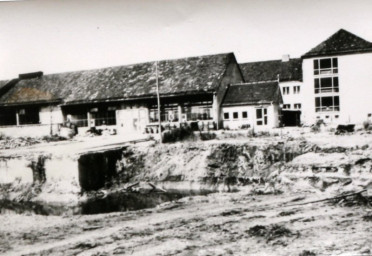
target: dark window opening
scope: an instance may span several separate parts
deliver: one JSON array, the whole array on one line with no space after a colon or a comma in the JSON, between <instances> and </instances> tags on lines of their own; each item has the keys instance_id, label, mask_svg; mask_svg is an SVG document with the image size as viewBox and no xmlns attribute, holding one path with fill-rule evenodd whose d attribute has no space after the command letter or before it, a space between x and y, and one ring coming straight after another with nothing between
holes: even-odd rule
<instances>
[{"instance_id":1,"label":"dark window opening","mask_svg":"<svg viewBox=\"0 0 372 256\"><path fill-rule=\"evenodd\" d=\"M227 112L224 113L224 118L225 120L229 120L229 113Z\"/></svg>"},{"instance_id":2,"label":"dark window opening","mask_svg":"<svg viewBox=\"0 0 372 256\"><path fill-rule=\"evenodd\" d=\"M24 108L26 109L21 109L18 111L19 117L19 124L22 125L34 124L38 124L40 123L39 116L39 108Z\"/></svg>"},{"instance_id":3,"label":"dark window opening","mask_svg":"<svg viewBox=\"0 0 372 256\"><path fill-rule=\"evenodd\" d=\"M16 117L16 111L11 109L1 109L0 112L0 126L10 126L15 125L17 124Z\"/></svg>"},{"instance_id":4,"label":"dark window opening","mask_svg":"<svg viewBox=\"0 0 372 256\"><path fill-rule=\"evenodd\" d=\"M248 112L247 111L243 111L242 114L242 118L248 118Z\"/></svg>"},{"instance_id":5,"label":"dark window opening","mask_svg":"<svg viewBox=\"0 0 372 256\"><path fill-rule=\"evenodd\" d=\"M233 112L233 117L234 119L238 119L238 112Z\"/></svg>"}]
</instances>

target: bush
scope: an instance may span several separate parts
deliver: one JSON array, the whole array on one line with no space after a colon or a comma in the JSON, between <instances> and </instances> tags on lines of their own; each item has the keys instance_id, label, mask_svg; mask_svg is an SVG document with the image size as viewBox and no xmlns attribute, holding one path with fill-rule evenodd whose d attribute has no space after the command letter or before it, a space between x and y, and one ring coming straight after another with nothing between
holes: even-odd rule
<instances>
[{"instance_id":1,"label":"bush","mask_svg":"<svg viewBox=\"0 0 372 256\"><path fill-rule=\"evenodd\" d=\"M311 127L311 131L315 133L321 132L320 131L320 126L316 125L314 125Z\"/></svg>"},{"instance_id":2,"label":"bush","mask_svg":"<svg viewBox=\"0 0 372 256\"><path fill-rule=\"evenodd\" d=\"M367 131L372 129L372 125L370 121L368 120L366 121L364 121L363 124L363 128Z\"/></svg>"},{"instance_id":3,"label":"bush","mask_svg":"<svg viewBox=\"0 0 372 256\"><path fill-rule=\"evenodd\" d=\"M170 143L184 140L184 139L192 137L194 135L192 130L188 127L179 127L181 128L177 128L167 131L165 131L162 135L162 142L165 143Z\"/></svg>"},{"instance_id":4,"label":"bush","mask_svg":"<svg viewBox=\"0 0 372 256\"><path fill-rule=\"evenodd\" d=\"M58 135L51 135L53 136L47 135L49 136L43 136L42 139L43 141L50 142L54 142L66 140L66 138L64 137L62 137Z\"/></svg>"},{"instance_id":5,"label":"bush","mask_svg":"<svg viewBox=\"0 0 372 256\"><path fill-rule=\"evenodd\" d=\"M216 138L216 134L214 133L209 133L211 132L204 133L200 132L200 139L203 141L211 140Z\"/></svg>"}]
</instances>

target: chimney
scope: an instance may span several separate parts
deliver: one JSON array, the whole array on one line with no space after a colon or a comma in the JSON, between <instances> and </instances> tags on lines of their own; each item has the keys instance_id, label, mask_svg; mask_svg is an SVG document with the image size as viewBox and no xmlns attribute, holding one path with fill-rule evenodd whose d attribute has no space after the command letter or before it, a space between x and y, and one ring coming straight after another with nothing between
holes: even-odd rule
<instances>
[{"instance_id":1,"label":"chimney","mask_svg":"<svg viewBox=\"0 0 372 256\"><path fill-rule=\"evenodd\" d=\"M290 59L290 55L288 54L284 54L286 55L282 55L282 62L288 62Z\"/></svg>"},{"instance_id":2,"label":"chimney","mask_svg":"<svg viewBox=\"0 0 372 256\"><path fill-rule=\"evenodd\" d=\"M43 72L42 71L30 73L19 74L19 79L26 79L39 78L43 76Z\"/></svg>"}]
</instances>

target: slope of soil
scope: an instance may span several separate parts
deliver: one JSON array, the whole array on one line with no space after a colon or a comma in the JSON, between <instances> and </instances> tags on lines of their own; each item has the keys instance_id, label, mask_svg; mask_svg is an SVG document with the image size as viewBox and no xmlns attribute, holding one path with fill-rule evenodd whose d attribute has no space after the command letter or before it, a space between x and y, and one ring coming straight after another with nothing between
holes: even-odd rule
<instances>
[{"instance_id":1,"label":"slope of soil","mask_svg":"<svg viewBox=\"0 0 372 256\"><path fill-rule=\"evenodd\" d=\"M346 207L341 204L325 202L301 205L292 205L320 198L312 193L277 195L269 195L253 196L249 193L241 192L239 193L215 194L190 198L185 198L175 202L165 204L155 209L124 213L118 213L76 217L61 217L1 215L0 220L5 224L0 227L1 237L1 252L7 255L112 255L116 254L123 255L319 255L358 255L370 255L372 240L371 234L372 226L369 217L371 213L366 205L357 204Z\"/></svg>"}]
</instances>

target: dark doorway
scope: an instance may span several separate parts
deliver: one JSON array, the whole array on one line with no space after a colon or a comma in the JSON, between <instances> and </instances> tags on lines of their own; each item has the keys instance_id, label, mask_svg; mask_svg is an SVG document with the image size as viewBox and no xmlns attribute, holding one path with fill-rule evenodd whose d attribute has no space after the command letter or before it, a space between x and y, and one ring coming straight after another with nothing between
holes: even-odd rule
<instances>
[{"instance_id":1,"label":"dark doorway","mask_svg":"<svg viewBox=\"0 0 372 256\"><path fill-rule=\"evenodd\" d=\"M300 126L301 122L301 111L284 111L283 109L282 114L282 122L283 126Z\"/></svg>"}]
</instances>

